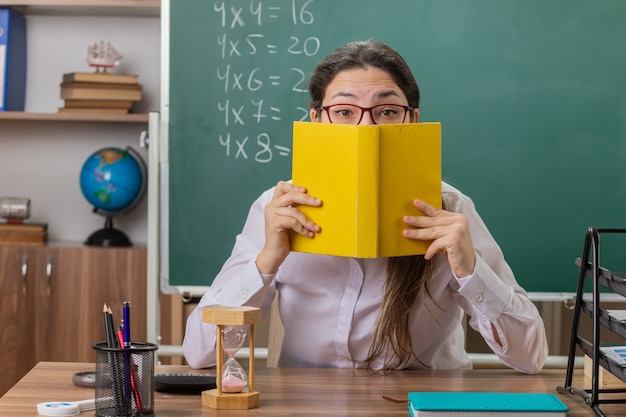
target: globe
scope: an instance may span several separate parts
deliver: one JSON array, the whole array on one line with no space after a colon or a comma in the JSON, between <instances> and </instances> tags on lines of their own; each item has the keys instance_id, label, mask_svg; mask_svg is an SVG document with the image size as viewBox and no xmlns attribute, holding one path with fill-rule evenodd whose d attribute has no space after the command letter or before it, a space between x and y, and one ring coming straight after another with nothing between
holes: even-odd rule
<instances>
[{"instance_id":1,"label":"globe","mask_svg":"<svg viewBox=\"0 0 626 417\"><path fill-rule=\"evenodd\" d=\"M108 147L99 150L90 155L82 166L80 177L80 185L83 195L94 208L94 212L106 216L105 227L93 233L84 244L95 246L132 246L131 242L123 232L113 227L113 216L124 214L131 210L141 201L146 189L146 169L143 161L136 151L129 147L122 149L114 147Z\"/></svg>"}]
</instances>

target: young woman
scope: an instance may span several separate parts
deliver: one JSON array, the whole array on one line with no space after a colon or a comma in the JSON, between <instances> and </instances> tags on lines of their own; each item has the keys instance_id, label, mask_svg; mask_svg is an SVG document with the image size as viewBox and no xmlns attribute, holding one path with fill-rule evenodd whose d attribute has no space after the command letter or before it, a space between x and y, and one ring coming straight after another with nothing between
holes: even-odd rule
<instances>
[{"instance_id":1,"label":"young woman","mask_svg":"<svg viewBox=\"0 0 626 417\"><path fill-rule=\"evenodd\" d=\"M280 292L279 309L285 332L279 365L285 367L362 367L381 371L409 368L444 369L471 368L471 362L464 348L463 314L470 316L469 324L480 333L493 351L507 365L524 373L537 373L542 369L548 350L543 322L537 310L517 282L502 253L467 196L446 183L442 184L443 209L437 209L415 197L414 205L427 216L404 216L404 238L433 241L425 255L389 258L359 259L290 252L289 233L298 233L311 238L324 227L311 222L297 207L302 205L319 206L323 203L315 196L307 194L306 185L281 181L253 203L242 232L237 237L232 254L188 320L183 348L188 363L195 368L215 365L215 327L201 322L201 308L211 305L245 305L261 307L263 315L268 311L276 291ZM417 123L419 119L419 89L407 64L398 53L380 42L351 42L333 52L318 65L309 82L311 121L325 123L378 124L389 123Z\"/></svg>"}]
</instances>

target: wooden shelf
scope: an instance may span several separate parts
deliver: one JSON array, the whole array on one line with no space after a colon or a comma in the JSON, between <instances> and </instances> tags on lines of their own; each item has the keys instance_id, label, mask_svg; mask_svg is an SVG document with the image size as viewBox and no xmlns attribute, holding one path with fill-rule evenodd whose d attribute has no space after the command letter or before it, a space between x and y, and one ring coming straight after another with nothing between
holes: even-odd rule
<instances>
[{"instance_id":1,"label":"wooden shelf","mask_svg":"<svg viewBox=\"0 0 626 417\"><path fill-rule=\"evenodd\" d=\"M134 17L141 16L160 17L161 0L0 0L0 7L8 7L26 15L89 16L114 16L119 17L130 16ZM66 113L35 113L7 111L9 112L0 112L0 121L50 121L73 122L111 122L134 123L148 123L148 114L92 114L86 113L82 114Z\"/></svg>"},{"instance_id":2,"label":"wooden shelf","mask_svg":"<svg viewBox=\"0 0 626 417\"><path fill-rule=\"evenodd\" d=\"M9 7L23 14L30 15L61 15L66 16L70 15L79 16L115 16L120 17L127 16L131 16L135 17L140 16L155 17L160 15L161 4L160 0L9 0L0 0L0 7Z\"/></svg>"},{"instance_id":3,"label":"wooden shelf","mask_svg":"<svg viewBox=\"0 0 626 417\"><path fill-rule=\"evenodd\" d=\"M71 113L35 113L11 111L0 112L0 121L48 121L71 122L109 122L132 123L148 123L148 114L115 114Z\"/></svg>"}]
</instances>

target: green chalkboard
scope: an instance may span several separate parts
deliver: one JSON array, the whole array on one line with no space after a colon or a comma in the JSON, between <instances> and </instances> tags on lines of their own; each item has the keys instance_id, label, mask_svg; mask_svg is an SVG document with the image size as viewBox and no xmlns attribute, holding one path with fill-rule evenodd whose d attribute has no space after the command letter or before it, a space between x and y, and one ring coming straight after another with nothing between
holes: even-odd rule
<instances>
[{"instance_id":1,"label":"green chalkboard","mask_svg":"<svg viewBox=\"0 0 626 417\"><path fill-rule=\"evenodd\" d=\"M626 227L626 38L626 2L622 0L390 0L184 0L170 3L169 88L169 181L166 256L169 269L164 272L171 286L208 286L230 252L253 200L280 179L290 179L292 121L308 118L307 78L318 61L338 46L353 39L377 39L394 47L407 59L422 89L421 120L442 122L443 178L473 198L479 212L502 248L519 281L531 292L574 292L578 272L573 260L580 256L587 227ZM626 247L615 245L617 260Z\"/></svg>"}]
</instances>

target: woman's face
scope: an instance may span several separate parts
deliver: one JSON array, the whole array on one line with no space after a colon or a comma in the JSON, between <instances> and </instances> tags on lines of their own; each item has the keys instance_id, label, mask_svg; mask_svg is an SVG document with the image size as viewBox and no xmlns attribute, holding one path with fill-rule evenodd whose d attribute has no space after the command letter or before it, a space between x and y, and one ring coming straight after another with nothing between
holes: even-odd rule
<instances>
[{"instance_id":1,"label":"woman's face","mask_svg":"<svg viewBox=\"0 0 626 417\"><path fill-rule=\"evenodd\" d=\"M375 67L368 66L364 68L355 68L342 71L336 74L334 78L328 85L321 106L328 106L336 104L352 104L367 108L385 104L408 106L408 101L404 93L387 72ZM310 113L311 120L329 123L328 112L321 110L321 118L316 118L318 110L312 109ZM376 124L372 118L372 112L364 111L359 124L364 125ZM417 123L419 115L419 109L412 109L414 116L413 120ZM410 120L409 114L406 114L405 123Z\"/></svg>"}]
</instances>

